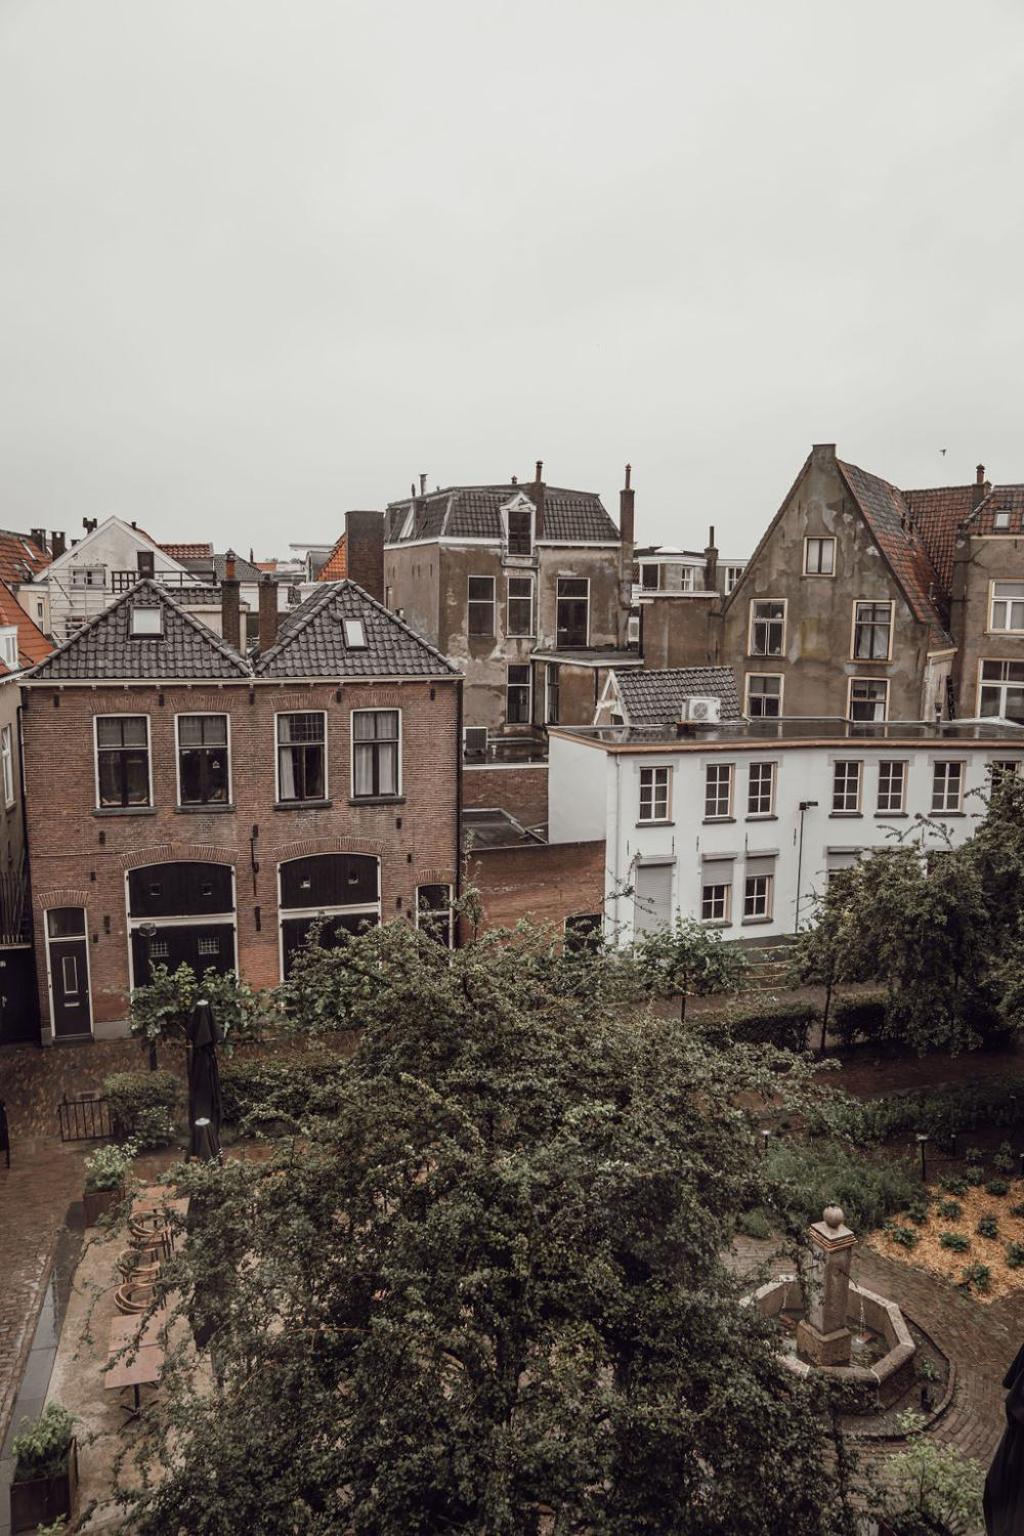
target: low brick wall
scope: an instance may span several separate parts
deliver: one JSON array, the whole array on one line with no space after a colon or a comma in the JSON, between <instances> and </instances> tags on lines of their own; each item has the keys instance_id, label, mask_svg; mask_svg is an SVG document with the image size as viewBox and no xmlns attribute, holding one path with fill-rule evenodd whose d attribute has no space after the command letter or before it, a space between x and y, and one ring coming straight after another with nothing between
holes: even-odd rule
<instances>
[{"instance_id":1,"label":"low brick wall","mask_svg":"<svg viewBox=\"0 0 1024 1536\"><path fill-rule=\"evenodd\" d=\"M606 881L605 841L601 840L583 843L543 844L475 850L466 858L465 883L477 888L483 905L483 928L512 926L522 918L561 925L568 915L602 913Z\"/></svg>"},{"instance_id":2,"label":"low brick wall","mask_svg":"<svg viewBox=\"0 0 1024 1536\"><path fill-rule=\"evenodd\" d=\"M463 768L463 809L503 809L528 828L546 827L548 815L548 765L544 763L505 765L496 764L468 765Z\"/></svg>"}]
</instances>

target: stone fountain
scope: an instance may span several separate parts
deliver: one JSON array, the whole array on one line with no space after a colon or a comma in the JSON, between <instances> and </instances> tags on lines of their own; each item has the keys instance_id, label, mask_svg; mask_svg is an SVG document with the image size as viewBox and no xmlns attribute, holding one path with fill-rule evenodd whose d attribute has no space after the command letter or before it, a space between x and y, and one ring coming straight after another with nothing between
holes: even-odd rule
<instances>
[{"instance_id":1,"label":"stone fountain","mask_svg":"<svg viewBox=\"0 0 1024 1536\"><path fill-rule=\"evenodd\" d=\"M822 1220L809 1226L812 1265L808 1298L798 1275L783 1275L765 1285L744 1300L765 1315L795 1327L796 1353L781 1352L784 1365L802 1377L817 1372L848 1386L859 1411L883 1409L900 1400L913 1383L915 1344L898 1304L856 1285L850 1278L852 1252L857 1238L845 1224L843 1210L833 1205L824 1209Z\"/></svg>"}]
</instances>

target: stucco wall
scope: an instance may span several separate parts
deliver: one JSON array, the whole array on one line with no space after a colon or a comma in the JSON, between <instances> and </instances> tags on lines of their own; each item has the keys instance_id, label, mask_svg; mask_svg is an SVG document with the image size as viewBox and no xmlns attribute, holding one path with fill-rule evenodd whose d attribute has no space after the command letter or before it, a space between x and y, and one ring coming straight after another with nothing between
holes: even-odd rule
<instances>
[{"instance_id":1,"label":"stucco wall","mask_svg":"<svg viewBox=\"0 0 1024 1536\"><path fill-rule=\"evenodd\" d=\"M1024 635L989 631L991 583L995 581L1024 581L1024 538L993 534L988 536L960 536L957 544L953 583L953 625L958 647L956 662L957 708L960 717L972 718L979 712L979 670L982 659L1024 662Z\"/></svg>"}]
</instances>

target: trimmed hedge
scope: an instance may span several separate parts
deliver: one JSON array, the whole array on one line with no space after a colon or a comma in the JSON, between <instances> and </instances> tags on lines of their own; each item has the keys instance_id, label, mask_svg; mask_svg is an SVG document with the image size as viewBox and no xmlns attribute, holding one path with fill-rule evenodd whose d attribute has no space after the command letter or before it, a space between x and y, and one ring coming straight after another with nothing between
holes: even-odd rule
<instances>
[{"instance_id":1,"label":"trimmed hedge","mask_svg":"<svg viewBox=\"0 0 1024 1536\"><path fill-rule=\"evenodd\" d=\"M941 1144L949 1145L955 1135L981 1127L1024 1128L1024 1076L970 1082L942 1090L901 1093L862 1105L855 1112L857 1123L853 1133L879 1140L901 1132L922 1132Z\"/></svg>"},{"instance_id":2,"label":"trimmed hedge","mask_svg":"<svg viewBox=\"0 0 1024 1536\"><path fill-rule=\"evenodd\" d=\"M842 996L834 1000L830 1013L830 1027L842 1045L847 1046L857 1041L874 1041L887 1038L887 997L883 989L873 989L856 995Z\"/></svg>"},{"instance_id":3,"label":"trimmed hedge","mask_svg":"<svg viewBox=\"0 0 1024 1536\"><path fill-rule=\"evenodd\" d=\"M109 1102L115 1133L119 1140L132 1140L140 1151L169 1145L176 1137L178 1112L184 1096L182 1084L175 1074L167 1070L115 1073L104 1081L103 1092Z\"/></svg>"},{"instance_id":4,"label":"trimmed hedge","mask_svg":"<svg viewBox=\"0 0 1024 1536\"><path fill-rule=\"evenodd\" d=\"M747 1043L766 1044L794 1051L802 1051L808 1048L808 1037L812 1025L820 1019L820 1010L811 1003L782 1003L761 1002L747 1009L731 1009L726 1017L727 1027L734 1040Z\"/></svg>"}]
</instances>

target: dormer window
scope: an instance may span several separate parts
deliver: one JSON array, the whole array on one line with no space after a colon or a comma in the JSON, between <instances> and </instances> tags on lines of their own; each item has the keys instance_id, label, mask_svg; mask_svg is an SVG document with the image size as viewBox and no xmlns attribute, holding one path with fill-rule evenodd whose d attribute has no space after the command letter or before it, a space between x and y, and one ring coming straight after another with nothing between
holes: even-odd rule
<instances>
[{"instance_id":1,"label":"dormer window","mask_svg":"<svg viewBox=\"0 0 1024 1536\"><path fill-rule=\"evenodd\" d=\"M529 506L509 508L507 516L507 539L508 553L512 555L531 556L533 546L533 509Z\"/></svg>"},{"instance_id":2,"label":"dormer window","mask_svg":"<svg viewBox=\"0 0 1024 1536\"><path fill-rule=\"evenodd\" d=\"M132 638L159 637L163 635L163 610L159 607L147 607L137 606L132 609L130 631Z\"/></svg>"},{"instance_id":3,"label":"dormer window","mask_svg":"<svg viewBox=\"0 0 1024 1536\"><path fill-rule=\"evenodd\" d=\"M345 619L343 624L346 647L350 650L360 650L368 648L362 619Z\"/></svg>"}]
</instances>

